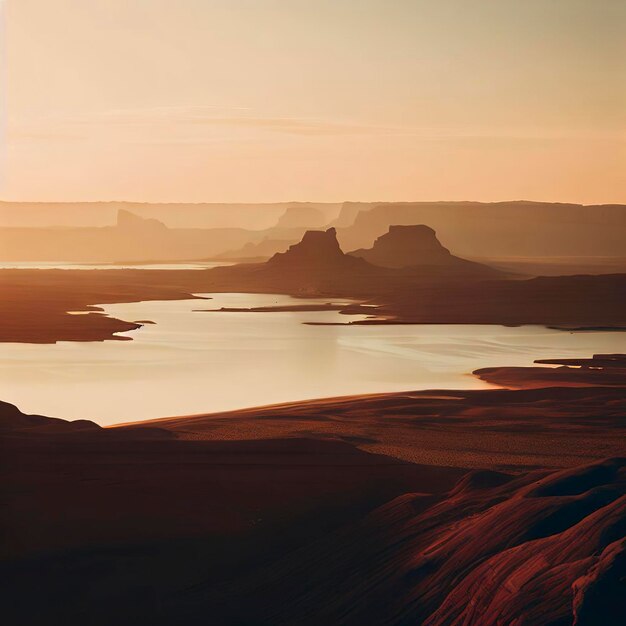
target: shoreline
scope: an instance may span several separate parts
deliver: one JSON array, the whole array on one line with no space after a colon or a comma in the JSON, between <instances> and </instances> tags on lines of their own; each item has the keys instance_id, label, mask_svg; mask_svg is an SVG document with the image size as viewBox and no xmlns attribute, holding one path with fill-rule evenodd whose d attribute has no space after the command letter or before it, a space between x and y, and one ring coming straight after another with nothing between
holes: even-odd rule
<instances>
[{"instance_id":1,"label":"shoreline","mask_svg":"<svg viewBox=\"0 0 626 626\"><path fill-rule=\"evenodd\" d=\"M389 456L407 462L436 466L520 472L539 467L569 467L611 456L626 456L626 428L621 417L626 409L626 355L596 355L590 359L576 359L584 368L559 365L568 359L550 359L546 366L487 368L473 371L473 375L495 387L475 390L429 390L365 394L280 403L234 410L123 423L107 426L108 430L139 431L143 428L161 428L183 440L231 440L236 441L311 436L348 442L365 451ZM609 422L612 435L610 441L605 440ZM559 453L553 448L558 439Z\"/></svg>"},{"instance_id":2,"label":"shoreline","mask_svg":"<svg viewBox=\"0 0 626 626\"><path fill-rule=\"evenodd\" d=\"M196 293L261 293L286 295L305 300L310 297L353 300L357 302L338 309L340 313L370 316L374 318L347 322L356 325L381 324L390 325L413 324L493 324L505 326L539 325L571 332L587 332L600 329L615 332L625 331L623 312L626 308L626 274L531 279L519 281L486 281L469 287L459 284L383 283L349 288L323 283L310 290L303 290L299 282L282 284L273 277L264 278L264 266L251 264L202 270L100 270L96 274L81 270L0 270L0 293L3 297L0 313L0 342L53 343L60 341L92 341L121 340L114 334L138 328L133 322L96 314L86 315L70 315L78 311L91 311L96 305L156 300L200 299ZM307 310L304 302L299 309L282 310Z\"/></svg>"},{"instance_id":3,"label":"shoreline","mask_svg":"<svg viewBox=\"0 0 626 626\"><path fill-rule=\"evenodd\" d=\"M8 598L7 616L17 623L79 623L86 613L95 611L101 624L195 624L210 618L220 623L300 624L305 613L309 623L405 623L394 617L396 609L417 624L483 600L515 621L528 604L563 621L575 613L581 577L610 590L598 599L589 591L602 616L608 604L621 602L617 587L622 571L611 568L622 541L626 506L626 355L596 355L589 359L548 359L547 367L491 368L481 376L515 379L520 388L473 391L430 391L343 397L244 409L227 413L171 418L105 428L84 420L71 422L21 413L16 407L0 402L4 484L10 492L5 511L10 531L0 544ZM537 577L564 582L540 588L539 596L518 582L527 579L529 561L537 565ZM499 601L503 587L525 594L520 605ZM599 386L597 378L621 377L621 386ZM545 387L532 388L529 383L539 375ZM562 386L564 374L574 379L576 386ZM366 607L357 601L368 590Z\"/></svg>"}]
</instances>

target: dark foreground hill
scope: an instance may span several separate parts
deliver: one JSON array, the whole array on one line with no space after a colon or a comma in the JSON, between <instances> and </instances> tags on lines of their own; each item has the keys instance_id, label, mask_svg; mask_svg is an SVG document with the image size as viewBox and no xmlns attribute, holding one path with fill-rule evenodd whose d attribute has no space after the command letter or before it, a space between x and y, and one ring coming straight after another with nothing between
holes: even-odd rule
<instances>
[{"instance_id":1,"label":"dark foreground hill","mask_svg":"<svg viewBox=\"0 0 626 626\"><path fill-rule=\"evenodd\" d=\"M561 368L542 376L546 386L534 389L407 393L314 401L215 415L196 416L107 429L22 414L12 405L0 405L2 420L1 445L3 618L10 624L108 624L313 626L448 625L618 626L626 619L626 458L623 416L626 399L613 374L623 372L621 355L598 355L590 366L612 376L613 387L604 387L601 380L582 380L572 371L579 387L553 387L564 380ZM409 463L394 441L428 462Z\"/></svg>"}]
</instances>

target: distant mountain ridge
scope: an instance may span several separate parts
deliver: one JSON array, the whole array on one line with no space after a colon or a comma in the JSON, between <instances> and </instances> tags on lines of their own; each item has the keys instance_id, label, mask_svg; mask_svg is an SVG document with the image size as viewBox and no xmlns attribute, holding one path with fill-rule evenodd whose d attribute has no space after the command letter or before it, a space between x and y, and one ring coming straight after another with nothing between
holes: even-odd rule
<instances>
[{"instance_id":1,"label":"distant mountain ridge","mask_svg":"<svg viewBox=\"0 0 626 626\"><path fill-rule=\"evenodd\" d=\"M378 204L369 209L358 211L351 226L338 228L338 239L344 249L351 250L366 247L392 225L406 225L427 224L437 231L445 246L466 257L601 256L624 256L623 234L626 230L626 205L587 205L539 202L514 201L492 203L470 202L427 202Z\"/></svg>"},{"instance_id":2,"label":"distant mountain ridge","mask_svg":"<svg viewBox=\"0 0 626 626\"><path fill-rule=\"evenodd\" d=\"M170 228L155 218L145 218L127 210L119 209L115 225L96 227L73 228L69 227L53 228L0 228L0 261L123 262L162 260L183 260L207 258L244 245L250 241L260 237L260 233L238 228L201 229L197 228Z\"/></svg>"},{"instance_id":3,"label":"distant mountain ridge","mask_svg":"<svg viewBox=\"0 0 626 626\"><path fill-rule=\"evenodd\" d=\"M257 244L265 239L292 243L298 241L306 230L336 227L338 242L344 250L366 249L391 226L427 224L436 231L443 245L462 257L478 260L496 259L505 267L508 261L526 263L534 258L548 259L561 257L580 258L581 273L609 273L611 265L585 264L584 259L624 258L623 234L626 230L626 205L587 205L517 201L492 203L464 202L369 203L365 202L346 202L342 204L304 203L279 203L270 205L98 203L8 203L0 201L0 260L1 261L52 261L97 262L207 259L234 252L249 244ZM270 247L253 258L268 258L275 250ZM117 210L122 216L119 227L115 227Z\"/></svg>"},{"instance_id":4,"label":"distant mountain ridge","mask_svg":"<svg viewBox=\"0 0 626 626\"><path fill-rule=\"evenodd\" d=\"M221 260L246 261L261 261L266 260L278 252L283 252L292 244L292 240L271 239L267 237L257 242L248 242L243 247L220 254L214 259Z\"/></svg>"},{"instance_id":5,"label":"distant mountain ridge","mask_svg":"<svg viewBox=\"0 0 626 626\"><path fill-rule=\"evenodd\" d=\"M144 218L124 209L119 209L117 215L117 219L116 224L117 228L129 231L157 231L161 232L168 229L164 223L154 218Z\"/></svg>"},{"instance_id":6,"label":"distant mountain ridge","mask_svg":"<svg viewBox=\"0 0 626 626\"><path fill-rule=\"evenodd\" d=\"M289 206L278 220L275 227L279 229L306 228L322 228L328 221L326 215L318 208L311 206L299 207L301 206Z\"/></svg>"},{"instance_id":7,"label":"distant mountain ridge","mask_svg":"<svg viewBox=\"0 0 626 626\"><path fill-rule=\"evenodd\" d=\"M334 219L341 207L341 203L325 203L292 201L272 203L159 203L120 201L68 202L13 202L0 200L0 228L49 228L54 227L77 228L104 227L114 225L118 210L125 210L144 218L154 218L164 222L169 228L244 228L254 230L272 228L285 212L291 209L301 209L305 211L311 208L318 210L326 217L326 222Z\"/></svg>"}]
</instances>

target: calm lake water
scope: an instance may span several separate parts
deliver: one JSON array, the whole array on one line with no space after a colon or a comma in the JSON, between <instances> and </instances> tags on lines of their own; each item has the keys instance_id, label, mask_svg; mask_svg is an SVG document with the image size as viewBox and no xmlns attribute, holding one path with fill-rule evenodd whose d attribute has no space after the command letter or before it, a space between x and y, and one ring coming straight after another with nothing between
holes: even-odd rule
<instances>
[{"instance_id":1,"label":"calm lake water","mask_svg":"<svg viewBox=\"0 0 626 626\"><path fill-rule=\"evenodd\" d=\"M248 294L217 294L211 300L155 301L103 306L108 314L126 320L151 320L157 323L126 334L134 341L64 342L53 345L0 344L0 399L18 405L23 411L72 419L87 418L104 425L167 416L212 412L296 400L354 394L425 389L481 388L487 385L469 375L474 368L502 365L531 365L534 359L556 357L584 357L603 352L626 352L626 333L594 332L570 333L533 326L515 328L470 325L310 326L303 322L344 322L359 318L328 312L227 313L194 311L199 309L297 304L304 302L287 296ZM329 300L305 300L309 303L323 303Z\"/></svg>"},{"instance_id":2,"label":"calm lake water","mask_svg":"<svg viewBox=\"0 0 626 626\"><path fill-rule=\"evenodd\" d=\"M76 263L61 261L42 262L6 261L0 261L0 269L42 269L47 270L51 269L88 270L136 269L151 270L198 270L233 264L232 262L224 261L215 262L213 261L207 261L144 263Z\"/></svg>"}]
</instances>

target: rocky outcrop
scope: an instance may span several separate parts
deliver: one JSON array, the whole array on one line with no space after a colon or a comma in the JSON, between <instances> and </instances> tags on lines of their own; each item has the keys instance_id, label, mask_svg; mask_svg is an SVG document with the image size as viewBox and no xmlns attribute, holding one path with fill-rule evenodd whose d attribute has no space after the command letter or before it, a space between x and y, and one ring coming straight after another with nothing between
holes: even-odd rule
<instances>
[{"instance_id":1,"label":"rocky outcrop","mask_svg":"<svg viewBox=\"0 0 626 626\"><path fill-rule=\"evenodd\" d=\"M341 270L367 267L367 264L360 260L344 254L337 240L335 227L324 231L307 231L300 242L291 245L286 252L275 254L268 262L268 266L289 269L297 268L322 269L333 269Z\"/></svg>"},{"instance_id":2,"label":"rocky outcrop","mask_svg":"<svg viewBox=\"0 0 626 626\"><path fill-rule=\"evenodd\" d=\"M626 517L626 496L624 492L625 459L615 459L597 465L553 474L518 491L510 499L459 525L455 531L456 539L466 543L457 553L472 555L473 567L454 556L455 565L445 564L449 580L458 580L439 607L423 624L430 626L462 623L483 625L516 624L621 624L626 614L626 599L616 589L626 573L625 545ZM500 546L493 550L494 538ZM605 597L600 604L598 595ZM440 553L445 546L437 546Z\"/></svg>"},{"instance_id":3,"label":"rocky outcrop","mask_svg":"<svg viewBox=\"0 0 626 626\"><path fill-rule=\"evenodd\" d=\"M364 260L344 254L339 245L334 227L324 231L306 231L300 242L290 246L285 252L277 253L264 263L252 263L213 268L207 276L210 280L210 290L233 290L249 292L282 293L314 295L331 294L336 295L347 294L352 297L368 293L372 285L387 284L384 279L391 278L392 270L373 266Z\"/></svg>"},{"instance_id":4,"label":"rocky outcrop","mask_svg":"<svg viewBox=\"0 0 626 626\"><path fill-rule=\"evenodd\" d=\"M623 624L626 611L623 583L626 572L626 459L615 459L563 471L540 471L516 477L492 471L476 471L465 476L444 498L433 504L422 494L405 494L369 514L360 523L333 534L267 568L238 589L242 597L258 601L254 615L276 625L343 624L347 625L402 624L492 626L507 624L542 626L566 625L582 626Z\"/></svg>"},{"instance_id":5,"label":"rocky outcrop","mask_svg":"<svg viewBox=\"0 0 626 626\"><path fill-rule=\"evenodd\" d=\"M363 258L376 265L388 267L399 268L421 264L438 265L449 263L454 259L448 249L441 245L433 229L425 225L392 225L386 233L375 240L372 248L355 250L349 254Z\"/></svg>"},{"instance_id":6,"label":"rocky outcrop","mask_svg":"<svg viewBox=\"0 0 626 626\"><path fill-rule=\"evenodd\" d=\"M433 229L425 225L392 225L385 234L377 238L371 248L355 250L350 255L364 259L370 263L378 266L397 269L406 268L416 268L439 275L447 274L453 277L457 274L464 277L471 275L477 277L496 276L502 273L485 265L465 260L455 256L440 243Z\"/></svg>"}]
</instances>

